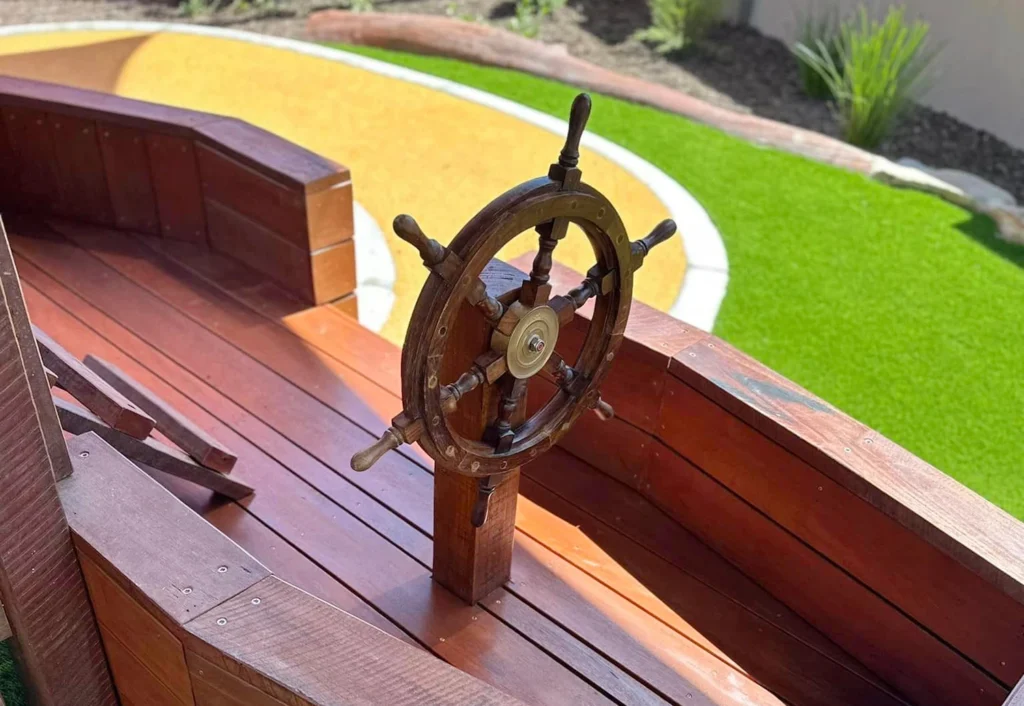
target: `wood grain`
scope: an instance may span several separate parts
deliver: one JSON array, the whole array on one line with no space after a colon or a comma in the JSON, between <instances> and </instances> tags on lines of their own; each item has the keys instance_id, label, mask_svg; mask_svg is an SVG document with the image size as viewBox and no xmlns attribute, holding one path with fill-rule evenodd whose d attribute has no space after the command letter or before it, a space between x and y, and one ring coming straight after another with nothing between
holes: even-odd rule
<instances>
[{"instance_id":1,"label":"wood grain","mask_svg":"<svg viewBox=\"0 0 1024 706\"><path fill-rule=\"evenodd\" d=\"M58 188L61 194L61 210L65 215L92 223L107 225L113 224L112 207L95 121L50 113L48 123L53 147Z\"/></svg>"},{"instance_id":2,"label":"wood grain","mask_svg":"<svg viewBox=\"0 0 1024 706\"><path fill-rule=\"evenodd\" d=\"M164 237L198 243L205 242L207 227L199 175L192 141L188 138L149 133L145 137L154 192L160 224L160 233Z\"/></svg>"},{"instance_id":3,"label":"wood grain","mask_svg":"<svg viewBox=\"0 0 1024 706\"><path fill-rule=\"evenodd\" d=\"M161 234L147 148L143 131L107 123L99 123L100 145L115 224L117 228L155 235Z\"/></svg>"},{"instance_id":4,"label":"wood grain","mask_svg":"<svg viewBox=\"0 0 1024 706\"><path fill-rule=\"evenodd\" d=\"M0 114L15 161L14 168L16 177L17 203L18 210L43 212L60 207L60 192L56 176L54 152L45 112L17 107L2 107Z\"/></svg>"},{"instance_id":5,"label":"wood grain","mask_svg":"<svg viewBox=\"0 0 1024 706\"><path fill-rule=\"evenodd\" d=\"M124 587L133 598L146 597L174 624L180 624L206 611L268 575L269 571L218 531L204 523L196 523L194 513L94 434L86 434L67 442L79 471L61 484L60 493L77 546ZM116 527L109 521L111 502L120 509ZM191 528L186 534L178 530L183 526Z\"/></svg>"},{"instance_id":6,"label":"wood grain","mask_svg":"<svg viewBox=\"0 0 1024 706\"><path fill-rule=\"evenodd\" d=\"M1024 624L1024 606L993 583L995 566L973 551L973 567L990 569L980 576L941 548L966 534L964 526L976 528L971 543L1007 551L1017 542L1024 551L1024 525L861 425L719 341L706 341L689 349L683 358L690 379L703 375L702 389L716 388L715 397L731 396L731 406L743 405L742 419L683 382L673 379L664 405L661 435L668 444L766 514L1009 685L1024 669L1024 635L1011 625ZM840 467L847 469L844 476L877 479L876 494L902 486L907 501L913 500L915 526L904 524L843 482ZM776 440L785 438L816 450L802 459ZM956 534L935 542L944 527L955 527ZM1024 568L1024 559L1018 558L1004 568ZM922 594L922 584L935 587ZM1004 525L1006 534L993 531ZM928 523L929 516L942 524Z\"/></svg>"},{"instance_id":7,"label":"wood grain","mask_svg":"<svg viewBox=\"0 0 1024 706\"><path fill-rule=\"evenodd\" d=\"M63 430L76 435L93 432L133 462L167 473L212 490L232 499L241 499L252 494L253 488L195 463L186 454L155 439L138 440L107 427L103 422L85 410L63 399L54 398Z\"/></svg>"},{"instance_id":8,"label":"wood grain","mask_svg":"<svg viewBox=\"0 0 1024 706\"><path fill-rule=\"evenodd\" d=\"M137 602L87 556L81 555L80 560L97 618L106 635L115 636L121 648L133 656L138 665L175 696L177 700L185 704L193 704L191 685L182 644L165 626ZM115 674L115 678L120 678L124 674Z\"/></svg>"},{"instance_id":9,"label":"wood grain","mask_svg":"<svg viewBox=\"0 0 1024 706\"><path fill-rule=\"evenodd\" d=\"M716 481L667 447L658 444L652 464L650 498L711 547L776 596L781 597L795 611L914 703L999 704L1007 689L889 603Z\"/></svg>"},{"instance_id":10,"label":"wood grain","mask_svg":"<svg viewBox=\"0 0 1024 706\"><path fill-rule=\"evenodd\" d=\"M15 653L32 696L41 706L114 705L115 699L94 618L57 492L50 454L61 448L56 442L48 444L44 434L50 433L40 422L40 413L49 395L41 363L29 336L28 321L5 233L0 228L0 286L5 304L0 313L0 386L0 448L4 449L5 462L0 469L0 481L5 490L0 496L0 598L15 638ZM46 397L38 396L43 387Z\"/></svg>"},{"instance_id":11,"label":"wood grain","mask_svg":"<svg viewBox=\"0 0 1024 706\"><path fill-rule=\"evenodd\" d=\"M101 624L100 628L111 670L114 676L118 691L122 698L133 704L144 704L148 706L182 706L186 703L179 700L172 691L162 684L130 650L121 641Z\"/></svg>"},{"instance_id":12,"label":"wood grain","mask_svg":"<svg viewBox=\"0 0 1024 706\"><path fill-rule=\"evenodd\" d=\"M238 458L214 438L152 392L112 364L94 356L87 356L83 361L85 365L138 407L154 419L161 433L176 445L191 456L201 465L223 473L230 473Z\"/></svg>"},{"instance_id":13,"label":"wood grain","mask_svg":"<svg viewBox=\"0 0 1024 706\"><path fill-rule=\"evenodd\" d=\"M402 644L366 624L272 576L217 607L214 611L190 622L186 627L193 639L188 647L216 665L235 662L238 676L273 696L297 691L313 704L378 703L419 705L429 703L517 704L521 702L420 651ZM253 634L260 634L261 640L252 640Z\"/></svg>"},{"instance_id":14,"label":"wood grain","mask_svg":"<svg viewBox=\"0 0 1024 706\"><path fill-rule=\"evenodd\" d=\"M190 651L186 653L197 706L286 706L283 702L274 698L195 653Z\"/></svg>"},{"instance_id":15,"label":"wood grain","mask_svg":"<svg viewBox=\"0 0 1024 706\"><path fill-rule=\"evenodd\" d=\"M40 328L32 327L44 365L57 375L57 385L70 394L109 427L139 440L145 440L155 427L155 421L62 347Z\"/></svg>"},{"instance_id":16,"label":"wood grain","mask_svg":"<svg viewBox=\"0 0 1024 706\"><path fill-rule=\"evenodd\" d=\"M52 382L41 360L33 329L27 314L23 292L2 219L0 219L0 285L5 301L6 314L10 319L20 355L23 361L28 388L33 399L36 416L44 441L48 463L56 480L60 480L71 474L72 468L55 408L49 399Z\"/></svg>"}]
</instances>

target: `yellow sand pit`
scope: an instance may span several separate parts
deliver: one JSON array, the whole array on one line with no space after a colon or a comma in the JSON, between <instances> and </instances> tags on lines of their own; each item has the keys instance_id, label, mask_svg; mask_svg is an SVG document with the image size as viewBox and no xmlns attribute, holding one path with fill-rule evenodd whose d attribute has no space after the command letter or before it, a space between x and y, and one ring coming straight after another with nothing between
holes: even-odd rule
<instances>
[{"instance_id":1,"label":"yellow sand pit","mask_svg":"<svg viewBox=\"0 0 1024 706\"><path fill-rule=\"evenodd\" d=\"M390 232L390 221L399 213L411 213L430 236L446 244L475 212L508 187L544 173L562 145L558 136L493 109L434 90L333 61L242 41L185 34L87 31L41 33L0 38L0 73L45 80L244 119L352 168L356 198L384 229L396 265L395 306L382 334L401 344L416 297L426 274L415 251ZM669 213L651 190L618 165L585 149L581 162L586 180L605 193L618 208L632 238L639 238ZM686 267L682 244L676 239L657 251L635 282L635 296L664 312L674 303ZM576 232L563 242L556 253L560 261L583 272L593 264L593 255L583 235ZM536 239L526 233L501 253L506 259L536 248Z\"/></svg>"}]
</instances>

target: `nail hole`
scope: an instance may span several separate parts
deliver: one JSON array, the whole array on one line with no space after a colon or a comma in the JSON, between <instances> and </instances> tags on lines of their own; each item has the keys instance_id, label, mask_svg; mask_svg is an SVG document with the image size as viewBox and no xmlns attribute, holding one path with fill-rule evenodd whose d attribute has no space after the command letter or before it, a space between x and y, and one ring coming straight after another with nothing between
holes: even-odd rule
<instances>
[{"instance_id":1,"label":"nail hole","mask_svg":"<svg viewBox=\"0 0 1024 706\"><path fill-rule=\"evenodd\" d=\"M182 589L182 593L185 595L190 595L193 591L194 590L190 587L184 587L186 588Z\"/></svg>"},{"instance_id":2,"label":"nail hole","mask_svg":"<svg viewBox=\"0 0 1024 706\"><path fill-rule=\"evenodd\" d=\"M442 335L442 337L446 335L448 330L446 326L441 326L438 332L441 337Z\"/></svg>"},{"instance_id":3,"label":"nail hole","mask_svg":"<svg viewBox=\"0 0 1024 706\"><path fill-rule=\"evenodd\" d=\"M86 451L83 451L78 455L82 458L87 458L90 456L90 452Z\"/></svg>"},{"instance_id":4,"label":"nail hole","mask_svg":"<svg viewBox=\"0 0 1024 706\"><path fill-rule=\"evenodd\" d=\"M218 566L217 572L220 573L225 573L228 571L228 567L223 565L219 567Z\"/></svg>"},{"instance_id":5,"label":"nail hole","mask_svg":"<svg viewBox=\"0 0 1024 706\"><path fill-rule=\"evenodd\" d=\"M261 601L261 599L257 597L252 599L251 602L252 605L260 605Z\"/></svg>"},{"instance_id":6,"label":"nail hole","mask_svg":"<svg viewBox=\"0 0 1024 706\"><path fill-rule=\"evenodd\" d=\"M218 626L223 626L227 624L227 620L224 618L219 618L216 622Z\"/></svg>"},{"instance_id":7,"label":"nail hole","mask_svg":"<svg viewBox=\"0 0 1024 706\"><path fill-rule=\"evenodd\" d=\"M440 417L435 415L432 419L432 425L436 426L439 425L440 421Z\"/></svg>"}]
</instances>

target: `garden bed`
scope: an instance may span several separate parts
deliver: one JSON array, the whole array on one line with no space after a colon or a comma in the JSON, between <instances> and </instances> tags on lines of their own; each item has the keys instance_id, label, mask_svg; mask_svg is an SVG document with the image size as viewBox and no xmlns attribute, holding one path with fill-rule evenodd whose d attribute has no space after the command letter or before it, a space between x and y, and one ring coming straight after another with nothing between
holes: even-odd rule
<instances>
[{"instance_id":1,"label":"garden bed","mask_svg":"<svg viewBox=\"0 0 1024 706\"><path fill-rule=\"evenodd\" d=\"M641 0L569 0L568 6L559 10L542 25L539 38L548 42L565 44L572 55L617 71L666 85L718 106L774 119L836 137L840 126L826 103L807 98L802 92L792 54L783 43L744 26L723 25L713 32L703 47L683 55L664 57L631 36L651 23L646 3ZM965 170L997 184L1024 202L1024 153L983 130L975 129L944 113L919 106L877 151L894 160L908 156L930 165ZM6 0L0 10L0 24L95 19L183 19L175 0ZM300 38L305 34L305 17L311 10L346 4L319 0L279 0L277 11L219 14L213 21L243 29ZM515 5L511 0L377 0L373 6L379 11L469 16L506 27Z\"/></svg>"}]
</instances>

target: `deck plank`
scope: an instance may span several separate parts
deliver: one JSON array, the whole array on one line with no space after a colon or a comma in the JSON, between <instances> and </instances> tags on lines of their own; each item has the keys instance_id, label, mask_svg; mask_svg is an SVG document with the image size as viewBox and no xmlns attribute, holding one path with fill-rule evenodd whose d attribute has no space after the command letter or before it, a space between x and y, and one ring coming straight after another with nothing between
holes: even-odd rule
<instances>
[{"instance_id":1,"label":"deck plank","mask_svg":"<svg viewBox=\"0 0 1024 706\"><path fill-rule=\"evenodd\" d=\"M138 318L132 318L138 315L125 310L128 308L122 302L131 301L134 309L145 309L141 313L151 321L161 321L161 326L168 328L174 328L176 337L189 339L189 346L204 351L207 359L211 358L208 352L210 346L226 346L226 341L215 336L209 331L201 330L199 324L203 319L189 323L190 319L183 317L180 312L170 309L164 301L149 300L145 305L140 305L140 301L146 301L146 295L138 287L143 285L148 289L156 280L160 285L165 284L159 277L159 272L130 268L127 271L121 267L127 267L124 262L116 260L117 255L111 256L112 248L106 248L102 254L97 254L105 260L108 265L113 265L122 273L134 280L136 287L132 288L126 280L118 280L110 271L102 267L97 267L89 263L83 263L83 258L88 261L89 257L79 252L76 262L80 267L93 268L97 277L97 281L103 282L103 285L90 285L72 272L65 273L69 276L64 278L64 272L59 276L70 282L69 286L76 289L84 288L89 290L88 298L100 300L95 302L110 315L114 316L129 328L138 331L145 331L148 339L159 338L158 332L150 330ZM416 492L396 493L392 496L387 494L389 489L393 489L403 483L394 483L381 494L381 489L367 490L370 494L384 499L391 508L399 511L401 515L417 526L429 529L430 518L429 483L424 496L424 483L430 480L424 469L416 466L399 457L395 457L403 476L404 484L413 488ZM286 432L295 441L309 449L313 448L325 463L336 471L340 471L343 462L347 462L347 456L357 444L360 430L356 429L349 435L349 442L336 451L332 451L329 458L323 458L322 449L326 443L330 447L329 437L325 437L322 433L317 435L301 437L297 426L305 427L305 425L288 424L285 416L281 416L279 408L268 408L267 401L263 401L262 406L258 401L245 399L235 399L243 407L255 412L253 405L254 401L264 422L273 421L273 425ZM156 345L177 362L190 370L195 375L211 380L222 391L229 390L231 395L236 397L243 393L238 384L232 385L226 383L222 376L218 374L224 368L217 368L215 363L213 368L199 360L195 354L190 354L181 347L164 340L158 340ZM631 641L635 644L631 647L628 640L609 638L598 629L594 634L594 643L600 645L603 651L610 649L619 651L616 660L624 660L633 664L634 670L646 676L657 673L659 665L651 664L649 660L645 662L644 658L649 656L649 651L635 648L636 639ZM604 588L588 574L580 569L567 566L562 569L571 574L579 572L577 579L588 591L594 591L601 595L604 590L608 595L602 595L602 600L607 601L607 605L627 612L636 610L635 606L613 591ZM30 259L36 258L41 259L53 266L60 267L61 258L55 258L54 253L63 253L62 257L66 258L74 253L66 246L59 243L47 243L39 247L31 247L36 244L23 241ZM276 392L290 391L285 396L291 395L298 404L309 405L312 400L306 395L296 395L294 389L284 381L291 376L282 374L280 370L275 370L276 375L267 375L271 372L264 366L255 365L251 370L261 370L264 381ZM521 582L519 587L511 586L514 592L529 590L531 585L540 585L545 577L544 573L547 569L542 562L535 561L531 563L527 560L519 560L519 563L527 568L527 580ZM253 475L244 475L258 487L275 487L275 496L282 492L277 487L282 481L269 479L286 476L295 479L287 471L279 468L276 472L267 472L267 482L262 485L263 479L256 481ZM648 626L656 635L658 630L665 629L670 633L664 639L671 642L679 640L681 634L675 628L670 630L661 622L651 619L651 616L634 613ZM336 410L332 413L322 405L314 405L305 408L316 410L316 414L324 417L331 422L332 431L336 434L339 426L344 427L346 420L340 417ZM570 596L551 604L548 614L557 616L561 619L570 619L563 617L571 615L572 601ZM576 633L581 628L593 629L600 623L595 621L593 614L570 618L575 621L566 625ZM251 361L243 366L256 363L232 346L223 349L225 357L233 363L246 360ZM275 327L277 331L293 339L289 346L297 351L304 350L307 361L307 369L314 366L308 366L308 348L300 341L296 347L295 337L279 327ZM203 306L215 306L220 303L211 298L195 296L195 291L191 289L192 293L191 301L203 299ZM320 394L330 394L333 388L340 387L337 378L330 376L330 385L327 390L317 389ZM553 591L547 591L529 594L533 597L554 600L551 596L558 595ZM237 446L228 437L221 436L221 432L207 425L208 429L233 447ZM305 487L308 495L309 488L300 484L290 488L285 488L283 492L297 492L302 493L301 487ZM296 535L293 527L288 527L281 532L292 540ZM240 387L259 388L260 384L254 384L250 378L247 382ZM104 299L111 296L110 292L104 291L111 288L120 291L120 296ZM148 367L150 358L154 355L155 351L144 355L140 353L138 355L145 358ZM250 510L261 503L259 494L250 506ZM226 336L219 322L214 322L217 332ZM248 354L253 352L236 340L232 339L232 343L241 347L245 347ZM350 578L346 570L336 574L347 580ZM677 698L685 701L687 692L679 691ZM667 684L671 686L671 678L665 678L663 686ZM174 321L174 327L167 326L168 318ZM724 661L719 660L720 669L726 668ZM254 473L246 463L245 472ZM699 639L698 634L693 634L689 637L695 640ZM178 371L175 378L175 385L182 372ZM290 517L284 518L289 522L295 522L295 518ZM161 395L169 395L175 391L160 392ZM222 318L226 315L222 307L219 314ZM713 646L705 646L704 650L713 651ZM312 390L306 389L306 385L299 385L312 395ZM190 331L190 336L183 336L182 331ZM686 684L677 684L674 688L686 687ZM273 420L265 415L272 413L275 415ZM548 560L554 561L558 557L547 557ZM281 394L274 394L275 399L280 399ZM711 659L709 654L705 653L704 659ZM272 325L263 320L262 326ZM527 538L523 543L528 546L530 542ZM365 577L361 580L370 581L371 577ZM290 463L291 469L295 471L295 465ZM336 481L336 484L346 485L344 482ZM715 600L725 600L720 595ZM769 629L778 630L769 624ZM329 492L332 501L334 499L333 494ZM166 296L166 292L161 290L161 294ZM280 440L272 443L280 445ZM107 257L116 258L113 262ZM361 435L366 438L365 430ZM704 687L713 691L713 687ZM818 701L806 701L811 704ZM332 555L329 560L336 560ZM123 337L127 332L119 334ZM686 703L694 703L691 699ZM300 384L292 379L294 384ZM125 295L130 298L124 300ZM869 703L878 703L877 700ZM339 457L339 452L344 454ZM150 333L156 334L150 337ZM373 474L367 474L366 478ZM374 560L370 559L369 564ZM152 384L147 381L147 385ZM43 273L35 272L40 275ZM767 703L770 701L761 701Z\"/></svg>"},{"instance_id":2,"label":"deck plank","mask_svg":"<svg viewBox=\"0 0 1024 706\"><path fill-rule=\"evenodd\" d=\"M31 285L27 287L35 316L45 322L71 351L90 349L114 362L236 449L240 460L233 474L258 488L256 496L247 502L248 510L275 531L293 541L296 547L352 590L409 631L439 656L488 682L533 703L612 703L602 694L484 609L468 607L432 582L425 564L398 548L346 510L375 504L370 497L349 498L345 509L309 486L252 444L103 339L95 335L43 297ZM429 561L429 538L413 530L420 538L419 555ZM38 269L24 266L26 280L47 279ZM606 670L609 677L623 678L612 670ZM338 487L349 485L337 478ZM103 335L113 333L108 326Z\"/></svg>"}]
</instances>

